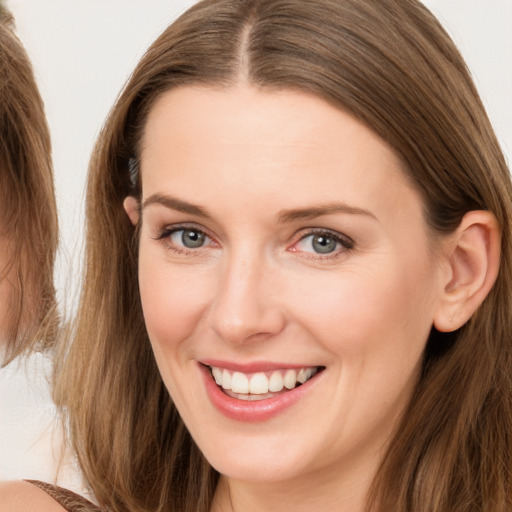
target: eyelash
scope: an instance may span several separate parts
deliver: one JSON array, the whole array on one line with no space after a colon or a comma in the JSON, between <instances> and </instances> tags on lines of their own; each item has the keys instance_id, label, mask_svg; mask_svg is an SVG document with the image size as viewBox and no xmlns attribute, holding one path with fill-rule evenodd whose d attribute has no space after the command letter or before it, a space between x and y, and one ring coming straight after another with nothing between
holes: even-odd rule
<instances>
[{"instance_id":1,"label":"eyelash","mask_svg":"<svg viewBox=\"0 0 512 512\"><path fill-rule=\"evenodd\" d=\"M343 254L354 249L355 243L350 237L327 229L310 229L300 237L298 241L293 244L291 251L294 252L299 252L299 250L292 249L300 243L311 237L320 236L330 239L341 246L340 248L336 249L332 252L323 254L322 253L301 251L304 258L315 260L332 260L337 258Z\"/></svg>"},{"instance_id":2,"label":"eyelash","mask_svg":"<svg viewBox=\"0 0 512 512\"><path fill-rule=\"evenodd\" d=\"M355 245L354 241L349 237L333 231L325 229L310 229L300 237L288 250L292 252L300 252L304 254L302 257L314 260L330 260L335 259L343 253L353 250ZM181 231L189 230L203 236L208 240L215 242L213 238L207 234L205 230L197 228L193 225L175 225L177 226L163 228L156 239L163 242L167 240L166 247L179 254L187 256L192 255L198 255L202 249L206 246L202 245L196 248L188 248L176 246L171 240L171 236ZM322 236L332 240L341 247L331 252L323 254L318 252L310 252L293 249L299 244L309 237Z\"/></svg>"},{"instance_id":3,"label":"eyelash","mask_svg":"<svg viewBox=\"0 0 512 512\"><path fill-rule=\"evenodd\" d=\"M193 225L177 225L172 227L167 227L161 230L160 234L155 239L165 243L166 248L185 256L196 255L200 252L199 250L204 248L204 245L196 248L179 247L174 243L171 240L172 235L182 231L188 231L197 233L212 241L214 240L204 230L198 228Z\"/></svg>"}]
</instances>

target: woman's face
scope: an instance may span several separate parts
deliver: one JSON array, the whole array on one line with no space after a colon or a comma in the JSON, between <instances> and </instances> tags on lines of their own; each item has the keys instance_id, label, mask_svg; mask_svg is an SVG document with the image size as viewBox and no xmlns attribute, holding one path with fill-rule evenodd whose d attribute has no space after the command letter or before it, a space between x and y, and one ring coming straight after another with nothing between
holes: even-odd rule
<instances>
[{"instance_id":1,"label":"woman's face","mask_svg":"<svg viewBox=\"0 0 512 512\"><path fill-rule=\"evenodd\" d=\"M320 483L346 473L357 481L370 476L417 381L423 353L441 293L440 269L433 255L435 248L424 221L421 198L405 179L400 160L385 142L348 114L311 95L293 91L265 92L242 85L225 90L185 86L165 93L151 110L144 135L141 156L142 189L141 219L131 198L124 203L133 222L141 221L139 273L141 299L148 332L161 375L189 431L210 463L221 473L237 479L262 482L317 478Z\"/></svg>"}]
</instances>

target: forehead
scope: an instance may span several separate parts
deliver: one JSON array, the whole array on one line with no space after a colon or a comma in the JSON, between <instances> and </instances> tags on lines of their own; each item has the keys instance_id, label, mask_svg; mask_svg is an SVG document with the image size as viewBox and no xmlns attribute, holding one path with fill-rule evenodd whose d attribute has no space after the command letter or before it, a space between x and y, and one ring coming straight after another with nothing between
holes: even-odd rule
<instances>
[{"instance_id":1,"label":"forehead","mask_svg":"<svg viewBox=\"0 0 512 512\"><path fill-rule=\"evenodd\" d=\"M154 105L148 117L141 146L141 164L143 196L156 193L178 193L208 200L229 190L233 197L243 195L248 200L265 200L271 204L278 196L284 207L292 208L310 200L356 202L358 207L368 209L392 202L397 206L406 199L413 200L421 210L420 198L405 178L404 165L395 151L375 133L349 114L310 94L290 90L262 91L250 86L242 85L225 89L198 87L181 87L163 94Z\"/></svg>"},{"instance_id":2,"label":"forehead","mask_svg":"<svg viewBox=\"0 0 512 512\"><path fill-rule=\"evenodd\" d=\"M398 157L391 147L371 130L348 113L309 93L284 89L264 90L248 85L242 84L227 88L219 88L195 86L184 86L173 89L161 95L150 110L142 138L142 153L151 145L160 141L163 136L172 137L178 143L186 142L191 134L198 138L206 134L212 144L224 143L285 146L293 146L297 149L298 141L305 148L314 149L334 143L340 145L346 138L358 139L361 144L371 144L396 165L401 165Z\"/></svg>"}]
</instances>

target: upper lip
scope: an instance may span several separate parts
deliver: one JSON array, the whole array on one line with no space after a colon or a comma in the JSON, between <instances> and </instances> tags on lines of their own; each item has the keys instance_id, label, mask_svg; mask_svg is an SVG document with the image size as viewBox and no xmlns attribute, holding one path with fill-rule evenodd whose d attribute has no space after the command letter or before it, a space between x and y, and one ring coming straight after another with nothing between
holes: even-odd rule
<instances>
[{"instance_id":1,"label":"upper lip","mask_svg":"<svg viewBox=\"0 0 512 512\"><path fill-rule=\"evenodd\" d=\"M229 370L236 372L249 373L254 373L285 369L315 368L319 366L314 364L296 363L287 363L268 361L239 362L211 359L202 359L198 361L205 366L216 367Z\"/></svg>"}]
</instances>

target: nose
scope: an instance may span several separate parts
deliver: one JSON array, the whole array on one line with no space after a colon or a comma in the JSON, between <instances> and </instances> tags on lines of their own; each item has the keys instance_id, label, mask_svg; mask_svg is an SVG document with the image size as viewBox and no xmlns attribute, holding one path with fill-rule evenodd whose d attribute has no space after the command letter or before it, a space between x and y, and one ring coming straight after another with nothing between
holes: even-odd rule
<instances>
[{"instance_id":1,"label":"nose","mask_svg":"<svg viewBox=\"0 0 512 512\"><path fill-rule=\"evenodd\" d=\"M209 323L211 327L220 338L234 344L240 344L246 342L267 339L281 332L285 325L285 315L283 309L279 304L279 285L275 271L271 271L259 258L253 256L245 257L237 257L233 256L224 269L218 284L217 292L209 311Z\"/></svg>"}]
</instances>

